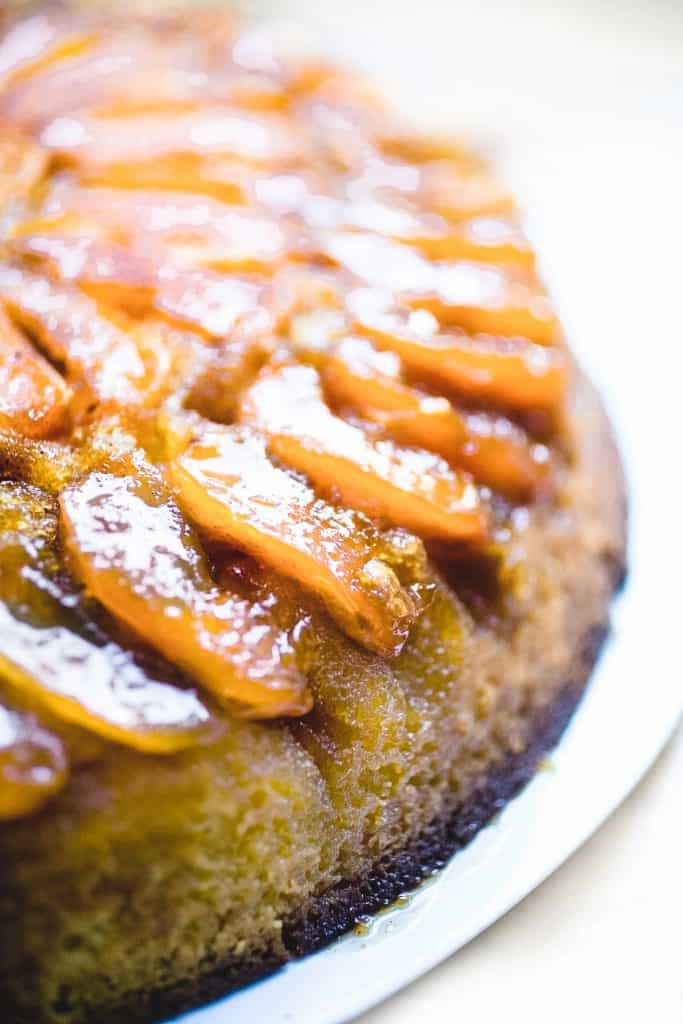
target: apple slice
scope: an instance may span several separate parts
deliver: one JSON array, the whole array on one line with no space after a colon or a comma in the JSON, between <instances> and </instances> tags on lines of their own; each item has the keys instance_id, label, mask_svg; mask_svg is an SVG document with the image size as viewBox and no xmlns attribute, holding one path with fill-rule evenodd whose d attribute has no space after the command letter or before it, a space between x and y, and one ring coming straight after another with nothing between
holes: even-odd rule
<instances>
[{"instance_id":1,"label":"apple slice","mask_svg":"<svg viewBox=\"0 0 683 1024\"><path fill-rule=\"evenodd\" d=\"M347 295L347 307L354 329L370 338L378 348L399 354L405 370L410 376L482 404L492 403L507 409L556 418L565 402L568 380L566 360L562 349L537 345L521 338L504 338L487 335L468 336L463 331L440 333L437 320L426 310L409 311L396 306L391 294L371 289L356 289Z\"/></svg>"},{"instance_id":2,"label":"apple slice","mask_svg":"<svg viewBox=\"0 0 683 1024\"><path fill-rule=\"evenodd\" d=\"M50 154L31 140L19 135L4 131L0 141L0 211L5 211L9 200L17 197L25 199L31 195L37 184L43 180L47 172L50 160Z\"/></svg>"},{"instance_id":3,"label":"apple slice","mask_svg":"<svg viewBox=\"0 0 683 1024\"><path fill-rule=\"evenodd\" d=\"M106 117L106 112L85 112L56 118L43 128L38 141L77 166L89 167L121 161L140 161L170 154L190 154L230 157L252 165L274 169L299 163L304 159L305 145L299 133L283 115L248 112L236 107L215 105L188 112L155 112Z\"/></svg>"},{"instance_id":4,"label":"apple slice","mask_svg":"<svg viewBox=\"0 0 683 1024\"><path fill-rule=\"evenodd\" d=\"M8 482L0 484L0 677L38 709L45 709L59 719L89 729L101 737L150 753L169 753L204 741L214 733L216 721L194 692L172 685L137 661L129 649L120 645L92 621L92 607L87 607L84 596L68 586L56 554L57 517L52 499L35 487Z\"/></svg>"},{"instance_id":5,"label":"apple slice","mask_svg":"<svg viewBox=\"0 0 683 1024\"><path fill-rule=\"evenodd\" d=\"M510 216L482 216L454 223L430 211L426 212L404 202L390 203L372 196L344 200L321 195L301 196L299 212L308 226L315 230L338 230L343 228L374 233L415 248L428 258L434 260L469 260L514 266L528 273L534 272L535 256L518 223Z\"/></svg>"},{"instance_id":6,"label":"apple slice","mask_svg":"<svg viewBox=\"0 0 683 1024\"><path fill-rule=\"evenodd\" d=\"M441 459L427 452L401 448L388 441L373 442L362 431L334 415L324 403L318 375L311 366L285 364L266 367L241 399L240 421L253 424L267 435L270 451L286 464L306 474L317 488L372 516L412 531L421 537L449 542L480 542L485 536L486 522L476 489L468 477L461 476Z\"/></svg>"},{"instance_id":7,"label":"apple slice","mask_svg":"<svg viewBox=\"0 0 683 1024\"><path fill-rule=\"evenodd\" d=\"M434 260L465 260L514 267L529 274L535 270L535 255L519 225L512 217L484 215L455 223L446 221L437 216L433 222L426 216L411 228L394 235L397 240L416 247L427 257Z\"/></svg>"},{"instance_id":8,"label":"apple slice","mask_svg":"<svg viewBox=\"0 0 683 1024\"><path fill-rule=\"evenodd\" d=\"M124 238L136 244L142 240L147 248L156 246L173 254L174 261L184 265L211 266L225 271L238 272L270 273L284 258L291 240L287 228L253 209L230 205L206 195L145 189L139 183L137 188L96 188L60 186L48 199L45 208L50 218L73 215L92 220L106 228L113 237Z\"/></svg>"},{"instance_id":9,"label":"apple slice","mask_svg":"<svg viewBox=\"0 0 683 1024\"><path fill-rule=\"evenodd\" d=\"M161 484L143 469L137 478L95 473L64 491L60 498L63 539L75 572L109 611L222 701L236 702L244 713L256 717L303 714L311 708L311 696L298 670L289 635L275 627L266 609L219 591L209 575L207 562L194 534Z\"/></svg>"},{"instance_id":10,"label":"apple slice","mask_svg":"<svg viewBox=\"0 0 683 1024\"><path fill-rule=\"evenodd\" d=\"M244 165L224 157L189 153L169 153L153 159L134 161L125 159L102 165L85 166L80 172L80 180L87 186L95 186L119 189L166 191L176 194L190 193L196 196L203 195L224 203L243 204L248 203L252 184L252 176Z\"/></svg>"},{"instance_id":11,"label":"apple slice","mask_svg":"<svg viewBox=\"0 0 683 1024\"><path fill-rule=\"evenodd\" d=\"M404 297L408 305L430 311L442 325L459 327L472 333L483 333L515 337L521 336L539 344L550 345L560 340L559 325L547 295L538 282L532 277L482 263L464 260L433 264L435 276L433 286L424 291L410 289Z\"/></svg>"},{"instance_id":12,"label":"apple slice","mask_svg":"<svg viewBox=\"0 0 683 1024\"><path fill-rule=\"evenodd\" d=\"M546 488L548 481L548 451L541 445L530 445L524 433L507 419L481 414L465 414L454 408L446 398L428 395L402 383L400 358L393 353L376 351L365 339L347 337L341 341L324 357L322 376L324 387L338 406L356 411L364 418L380 425L390 437L402 444L419 447L437 453L452 465L467 469L479 481L514 498L525 498Z\"/></svg>"},{"instance_id":13,"label":"apple slice","mask_svg":"<svg viewBox=\"0 0 683 1024\"><path fill-rule=\"evenodd\" d=\"M15 430L28 438L44 438L54 435L64 428L68 419L70 391L62 378L13 325L0 309L0 426Z\"/></svg>"},{"instance_id":14,"label":"apple slice","mask_svg":"<svg viewBox=\"0 0 683 1024\"><path fill-rule=\"evenodd\" d=\"M485 169L470 162L447 159L437 159L422 164L420 168L419 196L427 206L448 220L456 222L483 215L495 215L514 211L514 204L511 197Z\"/></svg>"},{"instance_id":15,"label":"apple slice","mask_svg":"<svg viewBox=\"0 0 683 1024\"><path fill-rule=\"evenodd\" d=\"M65 366L67 381L74 388L78 409L85 414L93 407L147 406L154 403L160 383L159 376L163 369L151 340L148 348L145 338L113 315L105 315L94 301L76 289L56 284L27 270L5 265L0 268L0 297L12 319L37 338L38 343L53 360Z\"/></svg>"},{"instance_id":16,"label":"apple slice","mask_svg":"<svg viewBox=\"0 0 683 1024\"><path fill-rule=\"evenodd\" d=\"M62 230L69 227L58 222L53 225L35 225L36 231L17 238L14 243L15 249L43 265L57 281L74 282L98 301L119 307L132 316L154 313L177 326L197 331L210 341L223 339L248 320L255 330L264 331L273 323L268 308L270 293L263 279L232 275L228 276L208 270L187 269L163 262L164 253L154 247L144 254L115 242ZM9 279L10 271L0 273L0 296L3 291L3 280ZM81 295L81 306L89 301ZM16 305L20 315L23 307Z\"/></svg>"},{"instance_id":17,"label":"apple slice","mask_svg":"<svg viewBox=\"0 0 683 1024\"><path fill-rule=\"evenodd\" d=\"M539 344L550 345L559 339L559 325L543 289L533 277L487 264L462 260L432 263L415 249L381 236L358 232L329 232L321 245L327 257L373 287L390 290L411 307L429 310L443 326L457 326L474 333L489 333L507 336L521 336Z\"/></svg>"},{"instance_id":18,"label":"apple slice","mask_svg":"<svg viewBox=\"0 0 683 1024\"><path fill-rule=\"evenodd\" d=\"M171 464L170 473L180 502L189 517L211 538L240 547L271 568L293 578L320 597L343 630L366 647L388 657L399 654L415 617L415 606L409 591L403 589L396 575L383 559L388 543L363 514L335 507L317 497L309 485L269 461L263 437L250 429L207 425L185 452Z\"/></svg>"},{"instance_id":19,"label":"apple slice","mask_svg":"<svg viewBox=\"0 0 683 1024\"><path fill-rule=\"evenodd\" d=\"M62 18L49 18L47 13L41 13L19 22L11 27L0 43L0 91L23 81L54 65L85 52L96 44L98 38L93 34L71 32Z\"/></svg>"}]
</instances>

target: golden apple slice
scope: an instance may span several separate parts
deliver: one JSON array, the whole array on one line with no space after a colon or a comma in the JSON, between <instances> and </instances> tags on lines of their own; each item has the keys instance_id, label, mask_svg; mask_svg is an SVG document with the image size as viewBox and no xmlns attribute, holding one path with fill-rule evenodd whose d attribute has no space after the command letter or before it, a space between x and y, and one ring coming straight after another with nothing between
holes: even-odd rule
<instances>
[{"instance_id":1,"label":"golden apple slice","mask_svg":"<svg viewBox=\"0 0 683 1024\"><path fill-rule=\"evenodd\" d=\"M172 267L161 267L157 273L155 306L158 313L176 325L198 331L209 339L219 340L229 337L239 329L263 333L273 326L268 286L262 281L245 277L223 275L207 270L185 270Z\"/></svg>"},{"instance_id":2,"label":"golden apple slice","mask_svg":"<svg viewBox=\"0 0 683 1024\"><path fill-rule=\"evenodd\" d=\"M96 35L71 32L62 19L49 17L45 12L16 23L10 28L0 43L0 90L10 87L54 65L83 53L94 46L97 41Z\"/></svg>"},{"instance_id":3,"label":"golden apple slice","mask_svg":"<svg viewBox=\"0 0 683 1024\"><path fill-rule=\"evenodd\" d=\"M550 345L560 340L559 324L546 294L538 282L531 277L481 263L460 260L434 264L435 277L433 287L424 292L409 290L405 299L412 307L430 310L442 325L459 327L469 332L516 337L521 336L539 344Z\"/></svg>"},{"instance_id":4,"label":"golden apple slice","mask_svg":"<svg viewBox=\"0 0 683 1024\"><path fill-rule=\"evenodd\" d=\"M529 273L535 269L535 256L518 223L510 216L480 216L460 222L452 222L432 212L420 210L416 206L403 203L391 203L373 196L345 200L314 194L302 196L298 209L306 224L315 230L349 229L374 233L415 248L431 260L468 260L513 266Z\"/></svg>"},{"instance_id":5,"label":"golden apple slice","mask_svg":"<svg viewBox=\"0 0 683 1024\"><path fill-rule=\"evenodd\" d=\"M156 45L150 37L138 31L124 35L104 32L92 44L71 52L67 59L51 60L37 68L37 72L16 81L3 98L2 106L8 119L35 134L58 117L69 117L71 112L113 103L140 88L149 101L154 95L174 98L173 86L183 79L182 73L167 66L170 56L168 48Z\"/></svg>"},{"instance_id":6,"label":"golden apple slice","mask_svg":"<svg viewBox=\"0 0 683 1024\"><path fill-rule=\"evenodd\" d=\"M460 327L471 332L525 337L534 342L548 345L559 339L559 325L542 287L531 277L487 264L462 261L431 263L414 249L381 236L358 232L330 232L323 242L323 249L328 257L371 286L392 291L413 307L429 310L442 325Z\"/></svg>"},{"instance_id":7,"label":"golden apple slice","mask_svg":"<svg viewBox=\"0 0 683 1024\"><path fill-rule=\"evenodd\" d=\"M65 366L68 383L73 386L79 409L84 413L95 407L145 406L154 403L160 381L158 356L151 344L146 348L142 337L126 329L124 323L104 314L93 300L75 289L55 284L29 271L6 265L0 268L0 297L12 319L33 335L53 360Z\"/></svg>"},{"instance_id":8,"label":"golden apple slice","mask_svg":"<svg viewBox=\"0 0 683 1024\"><path fill-rule=\"evenodd\" d=\"M143 472L138 479L95 473L63 493L60 500L63 537L73 568L89 589L109 611L220 699L236 702L251 715L259 717L306 713L312 700L297 667L289 636L274 626L266 609L218 591L211 579L206 561L194 534L163 487Z\"/></svg>"},{"instance_id":9,"label":"golden apple slice","mask_svg":"<svg viewBox=\"0 0 683 1024\"><path fill-rule=\"evenodd\" d=\"M59 117L47 124L40 134L39 142L77 166L107 165L119 161L140 161L178 153L230 157L252 165L273 168L297 164L304 158L305 143L290 121L281 115L249 112L236 107L215 105L187 113L151 112L119 117L89 112Z\"/></svg>"},{"instance_id":10,"label":"golden apple slice","mask_svg":"<svg viewBox=\"0 0 683 1024\"><path fill-rule=\"evenodd\" d=\"M0 309L0 426L15 430L29 438L44 438L54 435L64 428L67 423L70 391L62 378L15 328Z\"/></svg>"},{"instance_id":11,"label":"golden apple slice","mask_svg":"<svg viewBox=\"0 0 683 1024\"><path fill-rule=\"evenodd\" d=\"M394 235L397 240L415 247L432 260L462 260L495 264L515 267L527 273L533 273L535 266L535 255L518 223L510 217L496 216L481 216L456 223L445 221L437 216L433 222L425 216L417 223Z\"/></svg>"},{"instance_id":12,"label":"golden apple slice","mask_svg":"<svg viewBox=\"0 0 683 1024\"><path fill-rule=\"evenodd\" d=\"M4 131L0 141L0 211L5 212L9 200L16 197L28 199L38 183L44 179L49 166L50 154L27 138Z\"/></svg>"},{"instance_id":13,"label":"golden apple slice","mask_svg":"<svg viewBox=\"0 0 683 1024\"><path fill-rule=\"evenodd\" d=\"M507 213L514 209L513 199L486 170L465 161L441 159L421 164L420 172L419 196L426 205L449 220L459 221L483 215Z\"/></svg>"},{"instance_id":14,"label":"golden apple slice","mask_svg":"<svg viewBox=\"0 0 683 1024\"><path fill-rule=\"evenodd\" d=\"M13 710L0 703L0 821L22 817L35 812L64 787L68 776L67 754L58 738L41 728L33 716Z\"/></svg>"},{"instance_id":15,"label":"golden apple slice","mask_svg":"<svg viewBox=\"0 0 683 1024\"><path fill-rule=\"evenodd\" d=\"M240 421L255 425L267 435L271 452L288 465L306 474L317 488L370 515L415 532L422 537L450 542L480 542L485 535L486 525L476 489L467 477L462 477L438 457L426 452L399 448L389 441L373 442L359 429L333 415L324 402L317 373L313 368L301 365L267 366L241 399Z\"/></svg>"},{"instance_id":16,"label":"golden apple slice","mask_svg":"<svg viewBox=\"0 0 683 1024\"><path fill-rule=\"evenodd\" d=\"M156 277L161 256L155 261L148 251L144 255L129 249L108 237L107 228L77 214L65 214L52 219L30 221L17 229L11 242L12 250L32 267L38 267L47 272L57 283L74 283L100 303L121 308L133 317L143 316L154 309L157 283Z\"/></svg>"},{"instance_id":17,"label":"golden apple slice","mask_svg":"<svg viewBox=\"0 0 683 1024\"><path fill-rule=\"evenodd\" d=\"M369 289L358 289L348 294L347 305L352 324L356 330L370 338L377 347L398 354L407 373L417 379L483 404L489 403L530 414L538 413L555 418L564 404L568 381L566 359L561 349L537 345L521 338L514 339L480 335L469 337L463 332L439 333L439 324L427 310L408 311L395 305L389 294Z\"/></svg>"},{"instance_id":18,"label":"golden apple slice","mask_svg":"<svg viewBox=\"0 0 683 1024\"><path fill-rule=\"evenodd\" d=\"M303 587L316 593L346 632L367 647L387 657L400 653L415 615L413 600L381 556L386 545L373 525L360 513L335 507L318 498L308 484L269 462L263 437L248 428L206 426L184 454L174 461L169 470L181 505L192 520L211 538L239 546L268 566L297 580Z\"/></svg>"},{"instance_id":19,"label":"golden apple slice","mask_svg":"<svg viewBox=\"0 0 683 1024\"><path fill-rule=\"evenodd\" d=\"M67 214L82 216L106 227L113 237L169 250L175 261L186 265L211 266L225 271L240 272L270 272L284 259L290 240L286 227L252 209L232 206L206 195L144 189L138 184L138 188L60 188L46 204L50 217Z\"/></svg>"},{"instance_id":20,"label":"golden apple slice","mask_svg":"<svg viewBox=\"0 0 683 1024\"><path fill-rule=\"evenodd\" d=\"M121 189L164 191L207 196L224 203L243 204L248 202L251 188L251 175L243 164L235 163L228 158L186 153L172 153L152 159L138 161L122 160L105 165L86 166L80 170L80 179L84 185Z\"/></svg>"},{"instance_id":21,"label":"golden apple slice","mask_svg":"<svg viewBox=\"0 0 683 1024\"><path fill-rule=\"evenodd\" d=\"M92 607L85 606L83 596L66 587L56 553L57 518L51 499L35 487L7 482L0 485L0 675L15 691L61 719L137 749L157 753L171 752L204 741L214 729L211 713L193 692L171 684L141 666L127 648L121 646L91 621Z\"/></svg>"},{"instance_id":22,"label":"golden apple slice","mask_svg":"<svg viewBox=\"0 0 683 1024\"><path fill-rule=\"evenodd\" d=\"M74 282L98 301L119 307L132 316L154 313L177 326L191 328L210 340L224 339L248 320L255 331L262 332L271 327L272 319L267 307L271 300L267 284L261 279L181 268L162 262L164 253L144 254L114 242L61 232L59 222L54 229L20 236L13 242L16 250L42 264L57 281ZM3 281L14 281L19 271L0 271L0 294L10 295L9 288L3 289ZM93 330L99 326L99 335L107 322L93 303ZM19 303L12 303L9 307L31 326L30 318ZM133 345L133 337L144 339L139 332L129 333L121 355ZM123 334L110 323L106 335L109 340ZM81 295L80 304L83 308L89 300Z\"/></svg>"},{"instance_id":23,"label":"golden apple slice","mask_svg":"<svg viewBox=\"0 0 683 1024\"><path fill-rule=\"evenodd\" d=\"M376 351L366 340L349 337L338 343L324 359L322 377L325 388L337 405L357 412L363 417L382 426L388 435L401 444L419 447L437 453L452 465L467 469L479 481L516 498L527 497L545 488L548 481L548 452L543 446L529 444L523 432L505 418L461 413L445 398L428 395L402 383L400 358L394 353Z\"/></svg>"},{"instance_id":24,"label":"golden apple slice","mask_svg":"<svg viewBox=\"0 0 683 1024\"><path fill-rule=\"evenodd\" d=\"M19 692L27 695L59 718L90 730L102 737L149 753L171 753L203 741L210 733L211 714L194 693L155 679L139 666L130 652L112 641L99 646L60 624L34 626L16 617L6 605L0 604L0 672Z\"/></svg>"},{"instance_id":25,"label":"golden apple slice","mask_svg":"<svg viewBox=\"0 0 683 1024\"><path fill-rule=\"evenodd\" d=\"M481 168L482 164L480 159L460 141L450 136L423 133L414 131L407 131L396 124L387 123L374 133L375 140L382 152L393 158L415 164L428 164L435 161L451 161L457 166L464 169Z\"/></svg>"}]
</instances>

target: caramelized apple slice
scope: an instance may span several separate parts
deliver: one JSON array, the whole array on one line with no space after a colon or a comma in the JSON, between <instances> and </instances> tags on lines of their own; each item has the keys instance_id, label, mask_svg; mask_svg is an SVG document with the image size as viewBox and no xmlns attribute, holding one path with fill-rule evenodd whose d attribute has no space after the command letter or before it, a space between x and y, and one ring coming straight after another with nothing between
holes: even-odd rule
<instances>
[{"instance_id":1,"label":"caramelized apple slice","mask_svg":"<svg viewBox=\"0 0 683 1024\"><path fill-rule=\"evenodd\" d=\"M99 188L60 188L51 196L46 206L51 218L64 214L76 214L92 220L104 226L120 238L166 248L184 264L202 265L233 272L270 272L285 256L289 239L284 227L252 210L232 207L216 199L200 194L148 190L140 187L135 189Z\"/></svg>"},{"instance_id":2,"label":"caramelized apple slice","mask_svg":"<svg viewBox=\"0 0 683 1024\"><path fill-rule=\"evenodd\" d=\"M0 604L0 672L18 691L28 695L58 717L91 730L104 738L150 753L171 753L202 741L209 733L210 714L194 693L151 678L135 661L129 651L112 642L99 646L61 625L35 627L14 616L7 607Z\"/></svg>"},{"instance_id":3,"label":"caramelized apple slice","mask_svg":"<svg viewBox=\"0 0 683 1024\"><path fill-rule=\"evenodd\" d=\"M322 195L301 196L298 211L310 228L333 230L343 228L374 233L415 248L432 260L469 260L512 265L528 272L533 271L535 264L534 253L517 223L509 217L482 216L457 223L453 223L432 212L425 212L405 204L389 203L371 195L345 200Z\"/></svg>"},{"instance_id":4,"label":"caramelized apple slice","mask_svg":"<svg viewBox=\"0 0 683 1024\"><path fill-rule=\"evenodd\" d=\"M57 522L50 499L36 488L8 482L0 486L0 675L18 692L64 721L85 727L103 737L145 751L157 753L172 752L204 740L213 728L209 712L193 692L174 686L144 670L129 651L95 627L80 594L66 588L55 554Z\"/></svg>"},{"instance_id":5,"label":"caramelized apple slice","mask_svg":"<svg viewBox=\"0 0 683 1024\"><path fill-rule=\"evenodd\" d=\"M550 345L559 340L559 324L545 292L535 280L525 275L516 275L500 268L464 260L434 264L435 278L433 289L409 291L405 299L416 308L429 309L442 325L460 327L472 333L483 333L513 337L521 336L539 344Z\"/></svg>"},{"instance_id":6,"label":"caramelized apple slice","mask_svg":"<svg viewBox=\"0 0 683 1024\"><path fill-rule=\"evenodd\" d=\"M388 123L375 133L375 138L382 152L393 158L413 164L422 164L437 161L452 161L456 166L466 169L482 168L481 161L458 140L447 136L414 132L409 132L397 125Z\"/></svg>"},{"instance_id":7,"label":"caramelized apple slice","mask_svg":"<svg viewBox=\"0 0 683 1024\"><path fill-rule=\"evenodd\" d=\"M320 597L344 630L365 646L387 657L400 653L415 615L410 594L403 590L395 573L382 559L384 544L380 534L362 514L332 506L317 497L307 484L269 462L263 437L246 428L208 427L171 467L171 477L184 510L211 537L240 547L284 575L291 576Z\"/></svg>"},{"instance_id":8,"label":"caramelized apple slice","mask_svg":"<svg viewBox=\"0 0 683 1024\"><path fill-rule=\"evenodd\" d=\"M71 32L59 19L52 19L46 14L38 14L33 17L18 22L9 29L0 43L0 90L5 89L58 63L78 55L95 45L96 41L95 35Z\"/></svg>"},{"instance_id":9,"label":"caramelized apple slice","mask_svg":"<svg viewBox=\"0 0 683 1024\"><path fill-rule=\"evenodd\" d=\"M15 197L27 197L44 177L47 171L50 157L48 153L29 139L3 132L0 142L0 212L4 212L9 201Z\"/></svg>"},{"instance_id":10,"label":"caramelized apple slice","mask_svg":"<svg viewBox=\"0 0 683 1024\"><path fill-rule=\"evenodd\" d=\"M480 167L460 161L446 160L436 160L422 165L420 169L419 196L427 206L449 220L459 221L483 215L489 215L509 212L515 207L511 198L492 176Z\"/></svg>"},{"instance_id":11,"label":"caramelized apple slice","mask_svg":"<svg viewBox=\"0 0 683 1024\"><path fill-rule=\"evenodd\" d=\"M35 135L55 118L97 103L103 102L110 93L120 88L122 75L130 74L136 62L143 58L142 40L129 38L124 48L120 41L113 37L97 40L92 36L92 43L70 53L67 59L49 60L36 67L32 74L17 78L7 90L0 101L0 107L6 119Z\"/></svg>"},{"instance_id":12,"label":"caramelized apple slice","mask_svg":"<svg viewBox=\"0 0 683 1024\"><path fill-rule=\"evenodd\" d=\"M236 107L223 107L217 105L185 113L164 112L142 113L125 116L100 116L97 112L58 117L44 128L40 136L41 143L78 166L108 165L115 162L154 159L168 154L185 153L231 157L253 165L271 168L296 164L302 160L304 153L303 139L289 121L280 115L246 112Z\"/></svg>"},{"instance_id":13,"label":"caramelized apple slice","mask_svg":"<svg viewBox=\"0 0 683 1024\"><path fill-rule=\"evenodd\" d=\"M68 381L79 394L79 407L86 411L92 406L145 406L155 401L159 369L153 348L145 352L143 339L102 313L95 302L77 290L55 284L28 271L5 265L0 268L0 298L13 320L37 338L39 344L53 359L66 367Z\"/></svg>"},{"instance_id":14,"label":"caramelized apple slice","mask_svg":"<svg viewBox=\"0 0 683 1024\"><path fill-rule=\"evenodd\" d=\"M177 326L190 328L213 340L224 338L248 320L255 331L265 331L272 323L267 307L268 286L261 280L248 277L226 276L207 270L190 270L163 263L116 243L77 235L61 234L57 231L20 237L14 244L18 251L39 261L60 281L73 281L97 300L120 306L133 317L153 312ZM0 295L12 293L2 285L5 280L14 280L18 271L0 271ZM95 319L93 329L99 336L107 322L91 302ZM23 306L12 303L9 308L31 327L30 313L27 317ZM123 334L110 323L104 339L120 338ZM81 296L79 306L84 307L88 300ZM127 347L131 346L133 338L127 338Z\"/></svg>"},{"instance_id":15,"label":"caramelized apple slice","mask_svg":"<svg viewBox=\"0 0 683 1024\"><path fill-rule=\"evenodd\" d=\"M548 471L547 450L540 445L530 446L521 430L502 417L463 414L454 408L446 398L427 395L402 383L399 357L390 352L380 353L363 339L345 338L324 358L322 379L326 389L338 406L356 411L363 417L382 426L388 435L401 444L419 447L439 454L451 464L468 470L480 481L513 497L527 497L543 488L547 481Z\"/></svg>"},{"instance_id":16,"label":"caramelized apple slice","mask_svg":"<svg viewBox=\"0 0 683 1024\"><path fill-rule=\"evenodd\" d=\"M220 699L237 702L249 714L260 717L305 713L311 707L311 697L296 667L289 636L275 628L266 610L217 590L210 577L206 562L193 533L162 486L142 472L139 479L94 473L82 483L67 489L61 496L63 536L74 570L106 608Z\"/></svg>"},{"instance_id":17,"label":"caramelized apple slice","mask_svg":"<svg viewBox=\"0 0 683 1024\"><path fill-rule=\"evenodd\" d=\"M240 73L226 65L224 51L222 63L217 60L210 76L206 74L206 49L193 33L146 32L140 22L140 12L136 11L136 24L117 32L108 25L97 41L98 45L74 50L64 59L45 62L37 69L40 73L18 79L16 86L9 91L7 107L12 119L36 129L58 116L89 106L114 112L120 110L127 113L194 109L201 102L241 102L262 109L278 107L281 94L276 82L257 74ZM203 29L211 34L211 45L220 48L215 31Z\"/></svg>"},{"instance_id":18,"label":"caramelized apple slice","mask_svg":"<svg viewBox=\"0 0 683 1024\"><path fill-rule=\"evenodd\" d=\"M272 317L268 307L270 303L267 285L261 281L244 277L226 276L206 270L184 270L171 267L161 267L157 276L156 308L158 313L177 325L198 331L208 338L218 340L228 337L239 328L259 335L272 327Z\"/></svg>"},{"instance_id":19,"label":"caramelized apple slice","mask_svg":"<svg viewBox=\"0 0 683 1024\"><path fill-rule=\"evenodd\" d=\"M35 350L10 322L4 313L0 310L0 426L11 428L30 438L47 437L60 431L66 425L70 392L62 378Z\"/></svg>"},{"instance_id":20,"label":"caramelized apple slice","mask_svg":"<svg viewBox=\"0 0 683 1024\"><path fill-rule=\"evenodd\" d=\"M102 226L76 215L66 214L55 219L30 221L17 229L11 242L12 251L32 266L41 266L56 282L75 283L99 302L120 307L133 316L143 316L154 308L158 264L148 255L143 256L111 240Z\"/></svg>"},{"instance_id":21,"label":"caramelized apple slice","mask_svg":"<svg viewBox=\"0 0 683 1024\"><path fill-rule=\"evenodd\" d=\"M458 326L468 331L523 337L542 344L550 344L558 338L559 327L546 295L533 279L525 275L517 275L489 265L464 261L431 263L413 249L377 235L334 231L324 240L324 250L329 257L368 284L397 293L413 307L427 309L443 324Z\"/></svg>"},{"instance_id":22,"label":"caramelized apple slice","mask_svg":"<svg viewBox=\"0 0 683 1024\"><path fill-rule=\"evenodd\" d=\"M397 240L414 246L430 259L439 260L461 260L508 265L529 273L533 273L535 266L535 255L517 222L509 217L495 216L480 216L457 223L444 222L439 218L433 223L427 218L401 232L394 235Z\"/></svg>"},{"instance_id":23,"label":"caramelized apple slice","mask_svg":"<svg viewBox=\"0 0 683 1024\"><path fill-rule=\"evenodd\" d=\"M224 203L244 204L248 202L251 182L250 174L244 166L229 159L189 153L172 153L152 159L138 161L122 160L106 165L86 166L80 170L80 179L86 185L122 189L164 191L208 196Z\"/></svg>"},{"instance_id":24,"label":"caramelized apple slice","mask_svg":"<svg viewBox=\"0 0 683 1024\"><path fill-rule=\"evenodd\" d=\"M455 542L481 541L485 533L485 521L476 490L468 478L460 476L439 458L426 452L400 448L387 441L373 442L359 429L333 415L324 402L317 373L313 368L300 365L283 365L278 367L267 366L242 398L240 412L242 422L254 424L267 435L272 453L288 465L306 474L316 486L328 494L338 495L344 503L390 523L407 528L426 538Z\"/></svg>"},{"instance_id":25,"label":"caramelized apple slice","mask_svg":"<svg viewBox=\"0 0 683 1024\"><path fill-rule=\"evenodd\" d=\"M391 295L369 289L356 289L347 296L347 305L351 320L356 330L370 338L376 346L399 355L408 374L417 379L483 404L489 403L530 414L538 413L555 419L564 402L567 386L567 366L562 350L534 344L522 338L504 338L480 335L470 338L462 332L440 334L438 321L426 310L406 311L394 305Z\"/></svg>"},{"instance_id":26,"label":"caramelized apple slice","mask_svg":"<svg viewBox=\"0 0 683 1024\"><path fill-rule=\"evenodd\" d=\"M14 711L0 704L0 821L26 816L40 809L49 799L63 788L67 779L67 760L65 751L58 738L40 727L33 716Z\"/></svg>"}]
</instances>

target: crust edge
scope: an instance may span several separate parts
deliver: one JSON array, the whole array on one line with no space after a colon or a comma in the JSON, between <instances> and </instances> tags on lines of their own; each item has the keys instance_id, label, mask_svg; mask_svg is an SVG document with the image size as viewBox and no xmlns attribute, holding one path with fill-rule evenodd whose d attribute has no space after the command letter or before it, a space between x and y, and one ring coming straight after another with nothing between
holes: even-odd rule
<instances>
[{"instance_id":1,"label":"crust edge","mask_svg":"<svg viewBox=\"0 0 683 1024\"><path fill-rule=\"evenodd\" d=\"M205 970L201 975L151 992L134 992L123 1004L100 1009L86 1020L90 1024L152 1024L211 1003L276 972L288 962L319 951L353 927L359 917L378 912L421 883L467 845L511 799L518 795L533 777L543 756L555 747L569 723L587 687L609 631L607 608L604 620L589 629L575 658L575 670L555 699L537 717L532 740L524 750L500 760L466 801L450 808L411 838L404 848L382 856L364 876L345 881L310 900L283 924L283 940L288 957L273 949L262 951L259 959L234 958ZM621 567L614 593L623 585L626 570ZM20 1016L14 1024L30 1024L28 1018Z\"/></svg>"}]
</instances>

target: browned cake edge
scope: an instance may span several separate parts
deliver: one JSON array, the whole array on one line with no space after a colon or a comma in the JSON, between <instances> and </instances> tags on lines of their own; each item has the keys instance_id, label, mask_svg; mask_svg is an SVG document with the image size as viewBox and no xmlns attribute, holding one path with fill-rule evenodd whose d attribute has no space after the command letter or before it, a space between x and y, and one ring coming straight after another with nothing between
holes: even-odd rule
<instances>
[{"instance_id":1,"label":"browned cake edge","mask_svg":"<svg viewBox=\"0 0 683 1024\"><path fill-rule=\"evenodd\" d=\"M402 894L416 886L472 841L480 830L532 779L543 756L556 745L569 722L585 690L609 630L609 609L606 605L602 621L596 622L586 635L581 649L576 652L574 670L558 696L537 718L532 742L519 754L509 755L484 777L479 788L470 798L436 818L401 850L378 860L366 874L343 882L328 891L313 897L284 922L283 940L293 959L316 952L349 930L360 916L371 914L391 904ZM91 1019L93 1024L151 1024L208 1003L276 971L288 961L274 954L257 959L239 958L222 963L198 979L184 980L154 992L135 993L118 1007L98 1011ZM625 567L621 566L615 578L615 593L625 579ZM19 1017L15 1024L30 1024L28 1017Z\"/></svg>"}]
</instances>

